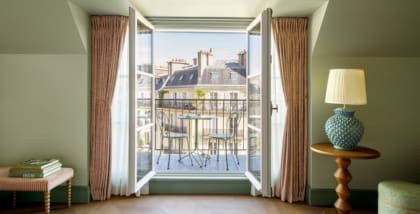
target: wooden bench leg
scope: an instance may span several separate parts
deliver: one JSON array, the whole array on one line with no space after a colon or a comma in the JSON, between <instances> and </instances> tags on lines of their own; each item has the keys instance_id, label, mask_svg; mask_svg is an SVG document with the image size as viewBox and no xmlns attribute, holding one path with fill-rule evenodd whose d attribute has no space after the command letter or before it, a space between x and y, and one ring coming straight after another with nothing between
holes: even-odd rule
<instances>
[{"instance_id":1,"label":"wooden bench leg","mask_svg":"<svg viewBox=\"0 0 420 214\"><path fill-rule=\"evenodd\" d=\"M71 199L72 195L71 189L72 183L71 185L71 180L70 178L67 182L67 203L68 207L71 207L71 203L72 197Z\"/></svg>"},{"instance_id":2,"label":"wooden bench leg","mask_svg":"<svg viewBox=\"0 0 420 214\"><path fill-rule=\"evenodd\" d=\"M15 191L13 191L12 202L13 208L17 207L16 206L17 200L17 192Z\"/></svg>"},{"instance_id":3,"label":"wooden bench leg","mask_svg":"<svg viewBox=\"0 0 420 214\"><path fill-rule=\"evenodd\" d=\"M45 213L48 214L50 213L50 191L46 191L45 193L44 191L44 199Z\"/></svg>"}]
</instances>

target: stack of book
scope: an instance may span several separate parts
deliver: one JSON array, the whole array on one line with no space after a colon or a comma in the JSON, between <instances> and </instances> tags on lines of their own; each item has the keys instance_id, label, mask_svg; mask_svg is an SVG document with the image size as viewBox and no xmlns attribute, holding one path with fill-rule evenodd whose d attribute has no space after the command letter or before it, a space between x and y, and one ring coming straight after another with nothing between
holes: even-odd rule
<instances>
[{"instance_id":1,"label":"stack of book","mask_svg":"<svg viewBox=\"0 0 420 214\"><path fill-rule=\"evenodd\" d=\"M10 168L9 173L9 177L33 178L43 178L53 174L59 171L60 170L62 165L59 160L55 159L46 159L42 160L36 159L31 159L26 161L25 161L14 166Z\"/></svg>"}]
</instances>

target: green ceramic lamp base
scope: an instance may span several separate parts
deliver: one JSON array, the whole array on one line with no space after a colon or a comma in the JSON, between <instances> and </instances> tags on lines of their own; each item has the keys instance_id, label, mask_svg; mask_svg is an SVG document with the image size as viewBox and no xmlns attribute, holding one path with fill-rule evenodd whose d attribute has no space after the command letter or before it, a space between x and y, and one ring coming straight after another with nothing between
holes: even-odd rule
<instances>
[{"instance_id":1,"label":"green ceramic lamp base","mask_svg":"<svg viewBox=\"0 0 420 214\"><path fill-rule=\"evenodd\" d=\"M326 121L325 128L326 133L330 141L334 146L335 149L344 150L352 150L360 141L362 137L364 132L364 128L362 123L356 118L354 116L355 111L347 108L337 108L334 110L335 114Z\"/></svg>"}]
</instances>

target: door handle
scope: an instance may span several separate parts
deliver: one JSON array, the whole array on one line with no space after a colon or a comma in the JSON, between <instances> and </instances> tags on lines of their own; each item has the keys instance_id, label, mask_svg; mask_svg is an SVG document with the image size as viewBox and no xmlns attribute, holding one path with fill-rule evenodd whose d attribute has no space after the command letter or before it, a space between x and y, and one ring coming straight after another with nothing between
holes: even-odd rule
<instances>
[{"instance_id":1,"label":"door handle","mask_svg":"<svg viewBox=\"0 0 420 214\"><path fill-rule=\"evenodd\" d=\"M274 109L276 112L277 114L278 112L278 107L277 103L274 108L273 106L273 103L270 103L271 107L271 115Z\"/></svg>"}]
</instances>

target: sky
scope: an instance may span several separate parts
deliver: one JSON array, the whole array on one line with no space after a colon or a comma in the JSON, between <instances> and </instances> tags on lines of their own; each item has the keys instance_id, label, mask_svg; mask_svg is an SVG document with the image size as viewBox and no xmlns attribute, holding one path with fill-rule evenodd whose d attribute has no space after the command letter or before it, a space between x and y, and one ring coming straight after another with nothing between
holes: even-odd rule
<instances>
[{"instance_id":1,"label":"sky","mask_svg":"<svg viewBox=\"0 0 420 214\"><path fill-rule=\"evenodd\" d=\"M197 52L201 50L207 51L212 48L214 61L222 59L225 60L237 59L237 54L241 51L246 49L247 43L247 37L245 33L227 33L193 32L155 32L154 41L154 64L159 65L166 66L168 61L172 59L185 59L188 63L192 63L192 59L197 57Z\"/></svg>"}]
</instances>

